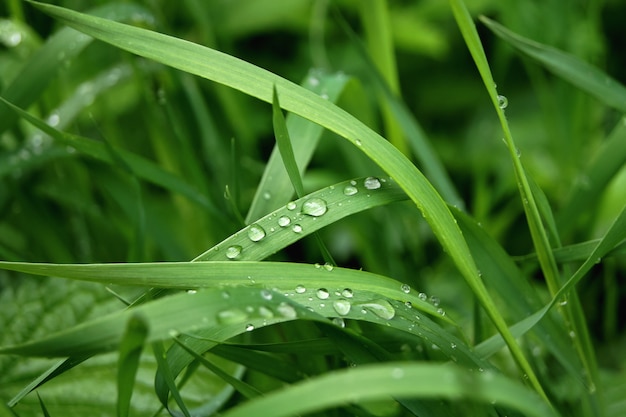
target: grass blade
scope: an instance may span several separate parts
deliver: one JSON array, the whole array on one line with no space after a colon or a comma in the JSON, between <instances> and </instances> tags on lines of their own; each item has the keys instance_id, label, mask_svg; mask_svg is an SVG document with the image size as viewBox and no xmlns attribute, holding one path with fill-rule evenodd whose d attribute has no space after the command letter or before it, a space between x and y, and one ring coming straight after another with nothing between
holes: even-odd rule
<instances>
[{"instance_id":1,"label":"grass blade","mask_svg":"<svg viewBox=\"0 0 626 417\"><path fill-rule=\"evenodd\" d=\"M129 413L135 379L143 347L149 330L145 321L141 316L132 316L128 321L125 333L122 338L119 349L119 356L117 380L118 388L117 413L118 417L127 417Z\"/></svg>"}]
</instances>

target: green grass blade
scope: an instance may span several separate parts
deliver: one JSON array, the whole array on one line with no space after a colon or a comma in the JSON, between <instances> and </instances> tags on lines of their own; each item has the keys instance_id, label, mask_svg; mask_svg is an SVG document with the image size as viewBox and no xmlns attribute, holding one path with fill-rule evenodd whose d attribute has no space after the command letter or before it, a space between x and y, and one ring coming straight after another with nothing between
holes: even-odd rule
<instances>
[{"instance_id":1,"label":"green grass blade","mask_svg":"<svg viewBox=\"0 0 626 417\"><path fill-rule=\"evenodd\" d=\"M44 417L50 417L50 415L45 405L43 400L39 394L38 392L37 395L40 407Z\"/></svg>"},{"instance_id":2,"label":"green grass blade","mask_svg":"<svg viewBox=\"0 0 626 417\"><path fill-rule=\"evenodd\" d=\"M164 408L171 412L170 410L168 401L170 393L181 410L185 417L192 417L186 406L175 381L175 376L171 369L167 360L167 354L162 341L156 341L152 343L152 349L157 362L160 374L163 375L165 381L168 387L168 392L164 394L157 389L156 392Z\"/></svg>"},{"instance_id":3,"label":"green grass blade","mask_svg":"<svg viewBox=\"0 0 626 417\"><path fill-rule=\"evenodd\" d=\"M299 168L295 159L291 141L285 119L280 106L276 85L273 89L272 103L273 124L277 146L279 150L282 161L296 194L299 198L303 197L305 193Z\"/></svg>"},{"instance_id":4,"label":"green grass blade","mask_svg":"<svg viewBox=\"0 0 626 417\"><path fill-rule=\"evenodd\" d=\"M409 364L400 362L372 365L366 365L351 369L329 373L323 376L311 379L236 407L224 413L223 417L245 417L253 415L271 415L275 417L295 416L346 404L375 399L383 399L391 395L404 398L416 397L421 398L442 398L453 400L468 398L486 403L495 402L500 405L517 409L525 415L542 417L559 415L542 401L535 393L503 376L489 372L481 373L471 373L451 365L429 364Z\"/></svg>"},{"instance_id":5,"label":"green grass blade","mask_svg":"<svg viewBox=\"0 0 626 417\"><path fill-rule=\"evenodd\" d=\"M149 330L145 321L141 316L132 316L128 321L126 329L121 341L119 349L119 356L117 380L118 387L117 410L118 417L127 417L129 413L135 379L143 347Z\"/></svg>"},{"instance_id":6,"label":"green grass blade","mask_svg":"<svg viewBox=\"0 0 626 417\"><path fill-rule=\"evenodd\" d=\"M480 19L492 32L523 53L537 61L556 75L568 81L577 87L595 97L603 103L620 111L626 112L626 88L621 84L596 67L572 55L521 36L513 32L487 17L481 16Z\"/></svg>"}]
</instances>

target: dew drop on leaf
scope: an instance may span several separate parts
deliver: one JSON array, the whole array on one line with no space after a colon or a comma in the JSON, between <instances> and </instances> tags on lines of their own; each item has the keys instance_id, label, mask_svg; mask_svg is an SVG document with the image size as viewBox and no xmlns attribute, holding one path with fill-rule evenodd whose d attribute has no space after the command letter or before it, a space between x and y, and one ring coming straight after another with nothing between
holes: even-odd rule
<instances>
[{"instance_id":1,"label":"dew drop on leaf","mask_svg":"<svg viewBox=\"0 0 626 417\"><path fill-rule=\"evenodd\" d=\"M310 216L317 217L321 216L325 214L327 210L327 205L326 201L320 198L312 198L305 201L302 206L302 213Z\"/></svg>"},{"instance_id":2,"label":"dew drop on leaf","mask_svg":"<svg viewBox=\"0 0 626 417\"><path fill-rule=\"evenodd\" d=\"M250 331L254 330L255 326L252 324L247 324L245 328L246 331Z\"/></svg>"},{"instance_id":3,"label":"dew drop on leaf","mask_svg":"<svg viewBox=\"0 0 626 417\"><path fill-rule=\"evenodd\" d=\"M497 97L499 106L501 109L505 109L508 105L508 99L504 96L502 95L498 95Z\"/></svg>"},{"instance_id":4,"label":"dew drop on leaf","mask_svg":"<svg viewBox=\"0 0 626 417\"><path fill-rule=\"evenodd\" d=\"M294 201L292 201L287 203L286 208L291 211L296 209L297 205Z\"/></svg>"},{"instance_id":5,"label":"dew drop on leaf","mask_svg":"<svg viewBox=\"0 0 626 417\"><path fill-rule=\"evenodd\" d=\"M292 231L296 233L302 233L303 229L301 225L297 224L296 224L292 227Z\"/></svg>"},{"instance_id":6,"label":"dew drop on leaf","mask_svg":"<svg viewBox=\"0 0 626 417\"><path fill-rule=\"evenodd\" d=\"M402 284L401 287L402 293L403 291L406 295L407 294L410 292L410 286L407 284Z\"/></svg>"},{"instance_id":7,"label":"dew drop on leaf","mask_svg":"<svg viewBox=\"0 0 626 417\"><path fill-rule=\"evenodd\" d=\"M391 304L386 300L381 299L359 304L364 310L370 311L377 316L385 320L391 320L395 315L395 310Z\"/></svg>"},{"instance_id":8,"label":"dew drop on leaf","mask_svg":"<svg viewBox=\"0 0 626 417\"><path fill-rule=\"evenodd\" d=\"M306 292L306 288L302 285L297 285L295 289L295 292L299 294L304 294L302 293Z\"/></svg>"},{"instance_id":9,"label":"dew drop on leaf","mask_svg":"<svg viewBox=\"0 0 626 417\"><path fill-rule=\"evenodd\" d=\"M346 288L341 291L341 295L346 298L352 298L353 296L353 290L349 288Z\"/></svg>"},{"instance_id":10,"label":"dew drop on leaf","mask_svg":"<svg viewBox=\"0 0 626 417\"><path fill-rule=\"evenodd\" d=\"M289 225L291 221L291 219L287 216L281 216L278 220L278 225L282 227L285 227Z\"/></svg>"},{"instance_id":11,"label":"dew drop on leaf","mask_svg":"<svg viewBox=\"0 0 626 417\"><path fill-rule=\"evenodd\" d=\"M323 299L328 299L330 294L328 290L325 288L319 288L316 292L316 296L320 299L325 300Z\"/></svg>"},{"instance_id":12,"label":"dew drop on leaf","mask_svg":"<svg viewBox=\"0 0 626 417\"><path fill-rule=\"evenodd\" d=\"M251 241L256 242L260 241L261 240L266 236L266 232L265 231L262 227L257 224L253 224L249 227L248 232L248 236Z\"/></svg>"},{"instance_id":13,"label":"dew drop on leaf","mask_svg":"<svg viewBox=\"0 0 626 417\"><path fill-rule=\"evenodd\" d=\"M343 194L347 196L351 196L356 194L357 192L358 194L358 189L353 185L347 185L343 190Z\"/></svg>"},{"instance_id":14,"label":"dew drop on leaf","mask_svg":"<svg viewBox=\"0 0 626 417\"><path fill-rule=\"evenodd\" d=\"M346 315L350 312L351 306L351 305L350 301L344 299L340 299L333 302L333 307L336 312L340 315L342 316Z\"/></svg>"},{"instance_id":15,"label":"dew drop on leaf","mask_svg":"<svg viewBox=\"0 0 626 417\"><path fill-rule=\"evenodd\" d=\"M366 189L370 190L379 189L381 186L380 180L378 178L374 177L367 177L364 181L364 185Z\"/></svg>"},{"instance_id":16,"label":"dew drop on leaf","mask_svg":"<svg viewBox=\"0 0 626 417\"><path fill-rule=\"evenodd\" d=\"M239 245L232 245L227 248L225 253L227 258L230 259L235 259L240 255L242 251L242 247Z\"/></svg>"}]
</instances>

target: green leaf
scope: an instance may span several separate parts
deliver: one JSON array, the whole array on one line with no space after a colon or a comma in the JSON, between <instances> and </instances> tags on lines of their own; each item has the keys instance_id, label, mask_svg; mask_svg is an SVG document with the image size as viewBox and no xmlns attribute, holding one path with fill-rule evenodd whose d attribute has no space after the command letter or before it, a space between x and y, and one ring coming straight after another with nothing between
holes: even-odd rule
<instances>
[{"instance_id":1,"label":"green leaf","mask_svg":"<svg viewBox=\"0 0 626 417\"><path fill-rule=\"evenodd\" d=\"M128 321L126 331L122 338L119 349L119 354L117 382L118 386L117 413L118 417L125 417L129 415L132 394L134 387L137 370L140 363L141 353L149 330L145 321L141 316L132 316Z\"/></svg>"}]
</instances>

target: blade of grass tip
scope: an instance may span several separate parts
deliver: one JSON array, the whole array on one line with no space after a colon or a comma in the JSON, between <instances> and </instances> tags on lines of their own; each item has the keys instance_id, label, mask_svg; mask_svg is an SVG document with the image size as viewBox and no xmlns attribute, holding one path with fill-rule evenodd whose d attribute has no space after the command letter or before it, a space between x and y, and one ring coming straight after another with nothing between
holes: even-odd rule
<instances>
[{"instance_id":1,"label":"blade of grass tip","mask_svg":"<svg viewBox=\"0 0 626 417\"><path fill-rule=\"evenodd\" d=\"M504 132L506 143L513 161L514 168L532 238L538 254L540 263L552 294L558 290L558 270L548 242L546 231L543 227L534 198L532 194L505 116L503 106L500 102L502 98L498 95L495 85L481 42L470 14L462 0L450 0L453 13L466 44L472 56L498 115ZM528 376L528 380L546 401L550 404L541 384L520 348L511 336L508 330L501 332L514 357L518 364Z\"/></svg>"},{"instance_id":2,"label":"blade of grass tip","mask_svg":"<svg viewBox=\"0 0 626 417\"><path fill-rule=\"evenodd\" d=\"M46 407L42 398L38 392L37 395L40 407L44 416L45 417L50 417L50 415Z\"/></svg>"},{"instance_id":3,"label":"blade of grass tip","mask_svg":"<svg viewBox=\"0 0 626 417\"><path fill-rule=\"evenodd\" d=\"M148 334L148 323L139 315L134 315L128 320L126 330L120 342L117 378L117 387L118 391L117 404L117 417L127 417L129 414L131 399L142 350Z\"/></svg>"},{"instance_id":4,"label":"blade of grass tip","mask_svg":"<svg viewBox=\"0 0 626 417\"><path fill-rule=\"evenodd\" d=\"M230 385L238 392L246 398L249 399L262 395L263 393L253 386L232 376L224 371L196 352L177 337L172 340L190 354L202 365Z\"/></svg>"},{"instance_id":5,"label":"blade of grass tip","mask_svg":"<svg viewBox=\"0 0 626 417\"><path fill-rule=\"evenodd\" d=\"M626 112L626 88L621 84L596 67L572 55L551 47L526 38L508 29L487 17L481 16L480 19L490 30L509 44L540 63L553 73L600 100L601 102L622 112Z\"/></svg>"},{"instance_id":6,"label":"blade of grass tip","mask_svg":"<svg viewBox=\"0 0 626 417\"><path fill-rule=\"evenodd\" d=\"M272 104L273 116L273 125L277 144L282 161L298 197L302 198L305 194L302 179L300 173L294 154L291 141L285 119L280 106L276 85L273 85L273 92ZM311 199L303 202L303 212L310 214L316 217L325 213L327 209L326 202L320 199L317 200ZM330 253L317 231L314 236L326 263L332 265L336 265ZM313 207L316 212L304 209L307 207ZM323 213L318 211L323 209Z\"/></svg>"},{"instance_id":7,"label":"blade of grass tip","mask_svg":"<svg viewBox=\"0 0 626 417\"><path fill-rule=\"evenodd\" d=\"M365 33L368 55L375 64L384 81L389 87L394 95L400 95L400 89L391 28L387 0L380 0L373 2L361 2L358 9ZM389 102L384 100L381 107L386 136L391 143L405 155L409 155L410 152L401 127L397 121Z\"/></svg>"}]
</instances>

